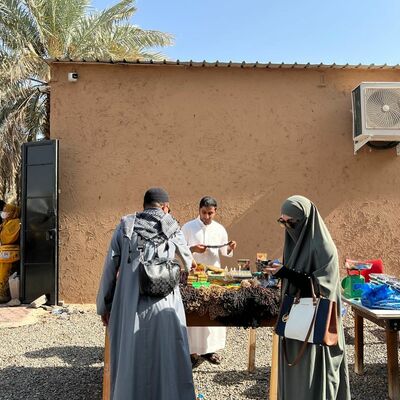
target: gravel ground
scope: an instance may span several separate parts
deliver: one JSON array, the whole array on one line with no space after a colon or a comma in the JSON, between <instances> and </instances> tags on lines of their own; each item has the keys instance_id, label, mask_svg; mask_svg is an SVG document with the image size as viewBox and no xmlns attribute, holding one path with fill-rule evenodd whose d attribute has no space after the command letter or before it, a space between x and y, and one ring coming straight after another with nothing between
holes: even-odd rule
<instances>
[{"instance_id":1,"label":"gravel ground","mask_svg":"<svg viewBox=\"0 0 400 400\"><path fill-rule=\"evenodd\" d=\"M101 399L104 331L93 307L71 306L72 314L59 316L48 313L34 325L0 329L0 400L29 400L33 399L54 400ZM247 330L236 328L228 328L227 348L221 353L225 359L219 367L205 362L193 371L196 391L203 394L206 400L268 399L268 393L271 350L271 328L262 328L257 330L256 373L247 374ZM387 399L386 353L384 330L365 321L365 375L359 376L354 373L353 331L351 313L345 319L345 328L352 395L352 399L358 400L372 399L376 400Z\"/></svg>"}]
</instances>

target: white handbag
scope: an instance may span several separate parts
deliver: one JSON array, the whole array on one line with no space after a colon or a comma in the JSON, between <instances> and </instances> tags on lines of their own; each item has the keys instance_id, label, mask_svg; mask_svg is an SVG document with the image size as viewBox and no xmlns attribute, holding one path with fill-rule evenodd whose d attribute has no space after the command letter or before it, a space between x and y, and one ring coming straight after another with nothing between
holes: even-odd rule
<instances>
[{"instance_id":1,"label":"white handbag","mask_svg":"<svg viewBox=\"0 0 400 400\"><path fill-rule=\"evenodd\" d=\"M318 305L318 299L315 304L312 298L300 298L298 303L294 302L292 306L286 322L285 331L285 337L288 338L303 341L307 340L309 343L313 343L314 331L314 326L313 321ZM310 326L311 328L310 334L307 336Z\"/></svg>"},{"instance_id":2,"label":"white handbag","mask_svg":"<svg viewBox=\"0 0 400 400\"><path fill-rule=\"evenodd\" d=\"M299 291L295 297L285 294L275 328L276 333L283 338L283 347L285 358L289 366L296 365L304 354L307 344L315 344L331 346L336 345L338 340L337 329L337 316L336 303L326 298L316 296L312 279L310 279L312 296L301 298ZM289 362L287 356L285 339L297 340L303 342L298 354L293 362Z\"/></svg>"}]
</instances>

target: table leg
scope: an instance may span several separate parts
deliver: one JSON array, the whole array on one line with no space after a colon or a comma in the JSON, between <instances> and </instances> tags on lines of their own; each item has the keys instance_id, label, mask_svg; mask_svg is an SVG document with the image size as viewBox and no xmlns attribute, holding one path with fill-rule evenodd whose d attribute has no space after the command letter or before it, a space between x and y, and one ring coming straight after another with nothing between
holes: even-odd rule
<instances>
[{"instance_id":1,"label":"table leg","mask_svg":"<svg viewBox=\"0 0 400 400\"><path fill-rule=\"evenodd\" d=\"M105 400L109 400L110 398L110 354L109 340L108 331L106 328L105 339L104 360L103 381L103 394L102 399Z\"/></svg>"},{"instance_id":2,"label":"table leg","mask_svg":"<svg viewBox=\"0 0 400 400\"><path fill-rule=\"evenodd\" d=\"M256 341L256 329L250 328L249 331L248 353L248 372L253 373L255 370L255 361Z\"/></svg>"},{"instance_id":3,"label":"table leg","mask_svg":"<svg viewBox=\"0 0 400 400\"><path fill-rule=\"evenodd\" d=\"M364 370L364 346L363 323L363 317L359 316L354 308L353 308L355 323L355 342L354 346L355 352L355 372L358 374L363 374Z\"/></svg>"},{"instance_id":4,"label":"table leg","mask_svg":"<svg viewBox=\"0 0 400 400\"><path fill-rule=\"evenodd\" d=\"M392 400L400 400L399 372L398 357L398 332L390 329L388 326L386 329L387 359L388 379L389 398Z\"/></svg>"},{"instance_id":5,"label":"table leg","mask_svg":"<svg viewBox=\"0 0 400 400\"><path fill-rule=\"evenodd\" d=\"M278 386L278 374L279 352L279 336L274 333L273 332L272 347L271 369L270 376L269 399L270 400L277 400Z\"/></svg>"}]
</instances>

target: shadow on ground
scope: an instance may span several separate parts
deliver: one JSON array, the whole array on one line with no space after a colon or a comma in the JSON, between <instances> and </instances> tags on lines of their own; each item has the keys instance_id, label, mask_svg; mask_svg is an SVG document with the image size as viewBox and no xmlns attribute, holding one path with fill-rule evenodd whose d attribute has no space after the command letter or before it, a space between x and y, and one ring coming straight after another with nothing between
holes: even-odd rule
<instances>
[{"instance_id":1,"label":"shadow on ground","mask_svg":"<svg viewBox=\"0 0 400 400\"><path fill-rule=\"evenodd\" d=\"M2 369L0 374L1 400L7 400L37 399L44 400L100 400L102 393L102 380L103 368L98 365L102 360L102 347L88 347L72 346L70 347L55 347L26 353L25 357L41 359L37 367L30 367L12 366ZM46 366L46 358L59 357L68 366Z\"/></svg>"},{"instance_id":2,"label":"shadow on ground","mask_svg":"<svg viewBox=\"0 0 400 400\"><path fill-rule=\"evenodd\" d=\"M357 375L354 371L354 364L349 365L350 381L352 400L361 400L370 399L373 392L373 400L386 400L388 397L387 391L388 389L386 365L378 364L365 364L365 371L363 375ZM241 393L248 399L268 399L269 393L269 389L270 367L265 368L257 368L254 374L250 374L245 371L239 371L233 370L216 373L213 380L216 386L220 385L225 386L240 385L245 381L250 381L255 383L250 387Z\"/></svg>"},{"instance_id":3,"label":"shadow on ground","mask_svg":"<svg viewBox=\"0 0 400 400\"><path fill-rule=\"evenodd\" d=\"M54 399L59 400L96 400L101 399L102 389L102 378L103 368L98 365L102 360L102 347L95 347L66 346L49 348L25 353L26 358L41 359L37 367L30 367L12 366L2 369L0 374L1 400L8 400L37 399L44 400ZM238 387L247 382L247 387L241 394L241 398L252 399L268 399L269 393L269 387L270 367L265 368L257 368L254 374L250 374L246 371L235 370L215 372L213 382L216 387ZM371 399L372 392L374 400L387 400L387 375L386 364L365 364L365 372L362 376L354 373L354 364L349 365L350 381L352 396L352 400L360 400ZM53 358L58 357L68 366L46 366L47 358ZM204 374L209 374L209 371L197 371L197 380Z\"/></svg>"},{"instance_id":4,"label":"shadow on ground","mask_svg":"<svg viewBox=\"0 0 400 400\"><path fill-rule=\"evenodd\" d=\"M70 365L77 366L87 366L98 363L103 361L103 356L104 348L100 347L67 346L62 347L52 347L25 353L25 357L30 358L38 358L43 359L57 357L66 363Z\"/></svg>"},{"instance_id":5,"label":"shadow on ground","mask_svg":"<svg viewBox=\"0 0 400 400\"><path fill-rule=\"evenodd\" d=\"M354 345L354 330L353 328L345 327L344 328L345 343L348 345Z\"/></svg>"},{"instance_id":6,"label":"shadow on ground","mask_svg":"<svg viewBox=\"0 0 400 400\"><path fill-rule=\"evenodd\" d=\"M264 368L256 368L255 373L249 373L246 371L241 371L235 370L220 372L216 373L213 379L216 385L229 386L236 385L240 385L246 381L253 383L250 387L246 389L242 392L242 396L244 396L248 399L268 399L269 393L269 389L270 367Z\"/></svg>"},{"instance_id":7,"label":"shadow on ground","mask_svg":"<svg viewBox=\"0 0 400 400\"><path fill-rule=\"evenodd\" d=\"M349 364L350 382L352 400L364 400L368 399L375 400L384 400L388 399L388 392L387 371L386 364L381 364L377 363L373 364L368 363L364 365L364 375L359 375L354 372L354 364Z\"/></svg>"},{"instance_id":8,"label":"shadow on ground","mask_svg":"<svg viewBox=\"0 0 400 400\"><path fill-rule=\"evenodd\" d=\"M23 367L9 367L1 370L0 385L2 394L1 395L2 400L18 400L27 399L31 400L35 399L46 400L54 399L61 400L97 400L101 399L102 387L102 367L82 367L72 366L70 367L43 367L39 368Z\"/></svg>"}]
</instances>

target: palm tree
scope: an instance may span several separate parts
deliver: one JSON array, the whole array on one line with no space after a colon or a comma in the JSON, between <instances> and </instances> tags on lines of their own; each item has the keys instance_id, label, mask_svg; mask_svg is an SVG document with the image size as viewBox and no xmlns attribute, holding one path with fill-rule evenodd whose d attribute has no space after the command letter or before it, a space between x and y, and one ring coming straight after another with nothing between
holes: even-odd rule
<instances>
[{"instance_id":1,"label":"palm tree","mask_svg":"<svg viewBox=\"0 0 400 400\"><path fill-rule=\"evenodd\" d=\"M117 4L102 11L96 11L90 7L90 0L0 0L0 198L8 191L13 191L18 185L18 175L20 160L20 147L23 142L50 138L49 121L50 69L46 59L64 58L117 59L135 60L140 59L161 59L162 55L157 52L151 52L151 48L171 45L173 41L171 35L157 31L143 30L129 23L129 19L136 13L135 0L120 0Z\"/></svg>"}]
</instances>

